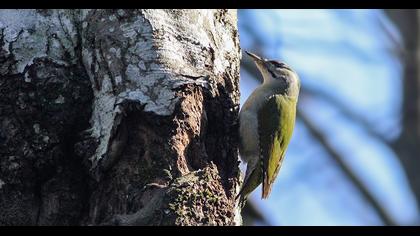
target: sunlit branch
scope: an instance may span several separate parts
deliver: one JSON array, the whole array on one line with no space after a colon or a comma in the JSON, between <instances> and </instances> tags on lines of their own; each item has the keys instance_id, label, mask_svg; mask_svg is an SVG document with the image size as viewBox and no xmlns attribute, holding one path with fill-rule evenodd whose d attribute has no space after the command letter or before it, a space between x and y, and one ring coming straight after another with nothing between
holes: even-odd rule
<instances>
[{"instance_id":1,"label":"sunlit branch","mask_svg":"<svg viewBox=\"0 0 420 236\"><path fill-rule=\"evenodd\" d=\"M320 98L332 105L345 117L349 119L362 126L364 131L371 136L376 139L386 144L390 142L384 138L384 136L374 129L372 123L368 121L363 117L358 114L352 110L346 105L332 95L320 89L306 87L302 85L301 92L304 96L311 96L316 98Z\"/></svg>"}]
</instances>

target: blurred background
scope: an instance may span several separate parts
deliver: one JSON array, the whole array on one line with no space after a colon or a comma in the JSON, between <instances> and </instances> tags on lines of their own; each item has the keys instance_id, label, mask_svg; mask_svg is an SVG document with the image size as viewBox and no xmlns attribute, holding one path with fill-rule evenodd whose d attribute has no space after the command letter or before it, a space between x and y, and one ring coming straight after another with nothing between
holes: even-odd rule
<instances>
[{"instance_id":1,"label":"blurred background","mask_svg":"<svg viewBox=\"0 0 420 236\"><path fill-rule=\"evenodd\" d=\"M282 167L269 199L261 200L261 187L254 191L243 213L244 225L420 225L420 74L417 67L420 63L417 53L419 49L420 12L413 10L238 10L241 47L267 58L283 60L299 73L302 85L295 130ZM259 85L261 78L255 66L244 52L241 67L241 104L243 104L255 87Z\"/></svg>"}]
</instances>

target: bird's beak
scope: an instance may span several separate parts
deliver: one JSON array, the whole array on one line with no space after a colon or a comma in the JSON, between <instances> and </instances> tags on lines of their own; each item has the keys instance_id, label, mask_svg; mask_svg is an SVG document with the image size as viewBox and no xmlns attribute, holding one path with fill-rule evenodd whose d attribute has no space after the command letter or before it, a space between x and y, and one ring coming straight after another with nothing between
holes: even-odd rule
<instances>
[{"instance_id":1,"label":"bird's beak","mask_svg":"<svg viewBox=\"0 0 420 236\"><path fill-rule=\"evenodd\" d=\"M260 57L253 53L246 51L245 51L254 61L259 68L262 69L268 66L267 63L267 59Z\"/></svg>"},{"instance_id":2,"label":"bird's beak","mask_svg":"<svg viewBox=\"0 0 420 236\"><path fill-rule=\"evenodd\" d=\"M257 55L247 51L245 51L253 60L257 66L259 68L260 72L264 74L263 71L267 71L267 67L269 67L269 62L268 64L267 59L257 56Z\"/></svg>"},{"instance_id":3,"label":"bird's beak","mask_svg":"<svg viewBox=\"0 0 420 236\"><path fill-rule=\"evenodd\" d=\"M265 60L255 54L251 53L252 52L244 51L252 58L253 58L254 61L258 61L262 62L265 61Z\"/></svg>"}]
</instances>

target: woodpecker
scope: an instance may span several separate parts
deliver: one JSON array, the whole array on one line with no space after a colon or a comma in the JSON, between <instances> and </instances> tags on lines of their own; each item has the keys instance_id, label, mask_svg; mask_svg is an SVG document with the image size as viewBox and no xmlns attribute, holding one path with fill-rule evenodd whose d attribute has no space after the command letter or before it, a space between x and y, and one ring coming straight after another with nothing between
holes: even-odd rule
<instances>
[{"instance_id":1,"label":"woodpecker","mask_svg":"<svg viewBox=\"0 0 420 236\"><path fill-rule=\"evenodd\" d=\"M279 61L266 59L249 52L245 51L254 61L263 78L263 83L255 89L243 105L239 114L239 136L240 138L239 151L241 158L247 165L244 181L237 198L239 198L242 206L250 193L262 183L262 199L268 198L275 180L278 174L294 129L296 113L296 108L300 87L300 81L296 72L285 63Z\"/></svg>"}]
</instances>

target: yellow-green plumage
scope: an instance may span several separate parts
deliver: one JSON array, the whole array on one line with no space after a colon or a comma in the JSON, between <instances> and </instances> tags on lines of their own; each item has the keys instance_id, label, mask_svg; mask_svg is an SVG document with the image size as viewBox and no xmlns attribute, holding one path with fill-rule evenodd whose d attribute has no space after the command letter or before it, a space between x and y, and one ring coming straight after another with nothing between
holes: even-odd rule
<instances>
[{"instance_id":1,"label":"yellow-green plumage","mask_svg":"<svg viewBox=\"0 0 420 236\"><path fill-rule=\"evenodd\" d=\"M289 97L282 95L274 95L264 103L258 113L258 125L259 141L261 166L254 169L247 180L244 183L240 195L246 197L262 183L263 183L263 187L262 198L267 198L270 193L273 183L278 173L293 132L295 121L297 97Z\"/></svg>"},{"instance_id":2,"label":"yellow-green plumage","mask_svg":"<svg viewBox=\"0 0 420 236\"><path fill-rule=\"evenodd\" d=\"M296 98L283 95L273 95L263 106L258 113L259 124L258 124L262 164L264 169L262 184L262 198L267 198L271 191L272 185L279 172L286 150L291 138L295 123L296 107Z\"/></svg>"},{"instance_id":3,"label":"yellow-green plumage","mask_svg":"<svg viewBox=\"0 0 420 236\"><path fill-rule=\"evenodd\" d=\"M262 168L255 168L250 175L250 177L244 181L242 188L239 194L238 193L238 197L241 197L241 201L245 201L245 200L249 194L253 191L261 184L262 180Z\"/></svg>"},{"instance_id":4,"label":"yellow-green plumage","mask_svg":"<svg viewBox=\"0 0 420 236\"><path fill-rule=\"evenodd\" d=\"M239 149L242 161L247 164L244 182L238 196L242 205L250 193L262 183L262 198L267 198L271 192L272 186L277 176L286 153L287 147L291 139L295 123L296 109L300 87L298 75L288 66L284 63L278 61L268 60L247 52L254 61L263 76L264 82L254 90L243 105L239 114L239 128L240 142Z\"/></svg>"}]
</instances>

